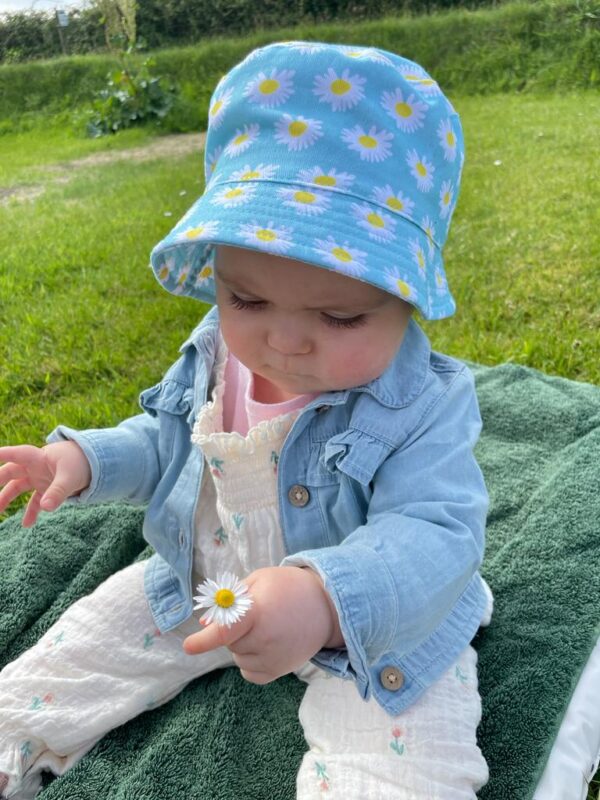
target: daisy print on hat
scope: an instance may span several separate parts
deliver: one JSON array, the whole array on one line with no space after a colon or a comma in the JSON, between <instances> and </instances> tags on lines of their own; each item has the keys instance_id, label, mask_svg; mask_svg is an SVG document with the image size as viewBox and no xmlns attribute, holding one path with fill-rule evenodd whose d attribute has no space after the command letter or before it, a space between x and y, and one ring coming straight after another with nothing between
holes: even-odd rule
<instances>
[{"instance_id":1,"label":"daisy print on hat","mask_svg":"<svg viewBox=\"0 0 600 800\"><path fill-rule=\"evenodd\" d=\"M216 236L219 226L218 221L210 220L212 221L199 222L192 227L189 227L182 231L177 235L179 241L196 241L204 239L211 239Z\"/></svg>"},{"instance_id":2,"label":"daisy print on hat","mask_svg":"<svg viewBox=\"0 0 600 800\"><path fill-rule=\"evenodd\" d=\"M351 75L349 69L344 69L340 76L330 67L324 75L315 76L313 93L318 97L320 102L328 103L333 111L344 111L357 105L364 96L364 87L366 79L358 75Z\"/></svg>"},{"instance_id":3,"label":"daisy print on hat","mask_svg":"<svg viewBox=\"0 0 600 800\"><path fill-rule=\"evenodd\" d=\"M255 222L251 224L246 223L240 226L239 230L239 234L248 245L259 245L261 249L279 255L284 254L292 245L292 241L290 237L291 229L285 226L277 226L270 220L265 226L259 224Z\"/></svg>"},{"instance_id":4,"label":"daisy print on hat","mask_svg":"<svg viewBox=\"0 0 600 800\"><path fill-rule=\"evenodd\" d=\"M275 175L279 168L279 165L275 164L264 165L260 164L254 167L247 164L242 169L232 172L229 178L232 181L268 180L272 179Z\"/></svg>"},{"instance_id":5,"label":"daisy print on hat","mask_svg":"<svg viewBox=\"0 0 600 800\"><path fill-rule=\"evenodd\" d=\"M223 92L223 94L214 99L209 108L208 117L209 115L209 124L217 128L221 125L225 111L231 99L234 90L230 88Z\"/></svg>"},{"instance_id":6,"label":"daisy print on hat","mask_svg":"<svg viewBox=\"0 0 600 800\"><path fill-rule=\"evenodd\" d=\"M414 178L416 178L418 189L423 192L428 192L433 186L433 175L435 168L430 160L425 156L418 155L417 151L413 149L407 155L407 163Z\"/></svg>"},{"instance_id":7,"label":"daisy print on hat","mask_svg":"<svg viewBox=\"0 0 600 800\"><path fill-rule=\"evenodd\" d=\"M330 206L330 200L322 191L314 190L303 187L285 187L277 189L277 194L285 206L292 208L300 214L314 215L323 213Z\"/></svg>"},{"instance_id":8,"label":"daisy print on hat","mask_svg":"<svg viewBox=\"0 0 600 800\"><path fill-rule=\"evenodd\" d=\"M358 224L367 231L370 238L376 241L383 242L389 242L395 238L394 231L396 221L388 214L382 211L374 209L366 203L360 204L353 203L351 207L352 213Z\"/></svg>"},{"instance_id":9,"label":"daisy print on hat","mask_svg":"<svg viewBox=\"0 0 600 800\"><path fill-rule=\"evenodd\" d=\"M388 114L395 122L398 128L405 132L413 132L424 126L424 121L428 108L427 104L421 100L417 99L414 94L410 94L406 98L401 89L398 89L394 92L384 92L381 100L381 104L386 110Z\"/></svg>"},{"instance_id":10,"label":"daisy print on hat","mask_svg":"<svg viewBox=\"0 0 600 800\"><path fill-rule=\"evenodd\" d=\"M413 85L424 94L436 94L441 92L437 83L424 69L413 63L400 66L398 70L404 79Z\"/></svg>"},{"instance_id":11,"label":"daisy print on hat","mask_svg":"<svg viewBox=\"0 0 600 800\"><path fill-rule=\"evenodd\" d=\"M325 262L344 274L355 277L361 275L366 269L366 261L367 253L351 246L347 240L341 244L330 235L326 240L318 239L315 240L313 249L324 258Z\"/></svg>"},{"instance_id":12,"label":"daisy print on hat","mask_svg":"<svg viewBox=\"0 0 600 800\"><path fill-rule=\"evenodd\" d=\"M210 202L213 204L230 208L238 206L248 202L252 198L256 191L256 187L252 184L239 184L235 185L225 185L216 191Z\"/></svg>"},{"instance_id":13,"label":"daisy print on hat","mask_svg":"<svg viewBox=\"0 0 600 800\"><path fill-rule=\"evenodd\" d=\"M243 94L253 103L269 107L276 107L286 102L294 92L293 83L294 70L282 70L272 69L268 75L263 72L261 72L252 80L247 84Z\"/></svg>"},{"instance_id":14,"label":"daisy print on hat","mask_svg":"<svg viewBox=\"0 0 600 800\"><path fill-rule=\"evenodd\" d=\"M392 154L391 141L394 139L393 134L383 129L378 131L376 126L371 126L367 133L361 125L356 125L353 129L342 129L342 140L348 145L349 149L359 153L361 160L375 162L379 162L388 158Z\"/></svg>"},{"instance_id":15,"label":"daisy print on hat","mask_svg":"<svg viewBox=\"0 0 600 800\"><path fill-rule=\"evenodd\" d=\"M246 150L258 139L260 132L260 127L256 122L249 125L244 125L244 129L237 129L235 134L224 150L224 154L229 157L238 155Z\"/></svg>"},{"instance_id":16,"label":"daisy print on hat","mask_svg":"<svg viewBox=\"0 0 600 800\"><path fill-rule=\"evenodd\" d=\"M333 168L327 171L323 170L318 166L312 168L300 170L297 176L298 181L314 184L321 187L330 188L334 187L338 189L345 190L350 188L355 180L355 175L344 172L338 172Z\"/></svg>"},{"instance_id":17,"label":"daisy print on hat","mask_svg":"<svg viewBox=\"0 0 600 800\"><path fill-rule=\"evenodd\" d=\"M417 298L417 292L405 277L399 273L397 269L387 269L385 275L387 284L392 293L398 296L402 299L408 302L414 302Z\"/></svg>"},{"instance_id":18,"label":"daisy print on hat","mask_svg":"<svg viewBox=\"0 0 600 800\"><path fill-rule=\"evenodd\" d=\"M376 202L387 207L396 212L401 213L405 216L411 217L415 204L411 199L407 197L400 191L396 192L388 185L381 187L375 187L372 194L372 199Z\"/></svg>"},{"instance_id":19,"label":"daisy print on hat","mask_svg":"<svg viewBox=\"0 0 600 800\"><path fill-rule=\"evenodd\" d=\"M440 122L437 132L439 140L444 152L444 158L449 161L455 161L457 150L457 138L449 119L445 119Z\"/></svg>"},{"instance_id":20,"label":"daisy print on hat","mask_svg":"<svg viewBox=\"0 0 600 800\"><path fill-rule=\"evenodd\" d=\"M452 207L453 193L452 184L448 181L443 181L440 191L439 200L440 215L442 219L446 219L449 215Z\"/></svg>"},{"instance_id":21,"label":"daisy print on hat","mask_svg":"<svg viewBox=\"0 0 600 800\"><path fill-rule=\"evenodd\" d=\"M282 118L275 123L275 139L279 144L286 145L289 151L301 150L311 146L321 137L323 136L322 123L318 120L306 118L300 115L294 117L288 114L284 114Z\"/></svg>"}]
</instances>

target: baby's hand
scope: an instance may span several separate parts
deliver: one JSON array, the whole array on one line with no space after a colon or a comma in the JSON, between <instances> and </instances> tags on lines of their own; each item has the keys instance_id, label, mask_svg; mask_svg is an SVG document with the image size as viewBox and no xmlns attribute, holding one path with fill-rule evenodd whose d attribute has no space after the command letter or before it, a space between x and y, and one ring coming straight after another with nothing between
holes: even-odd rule
<instances>
[{"instance_id":1,"label":"baby's hand","mask_svg":"<svg viewBox=\"0 0 600 800\"><path fill-rule=\"evenodd\" d=\"M89 463L81 448L74 441L65 441L51 444L41 448L28 445L0 447L0 462L6 462L0 469L0 486L5 486L0 493L0 513L19 495L33 490L22 521L23 527L30 527L35 523L40 510L53 511L68 497L79 493L89 485L91 478L91 471Z\"/></svg>"},{"instance_id":2,"label":"baby's hand","mask_svg":"<svg viewBox=\"0 0 600 800\"><path fill-rule=\"evenodd\" d=\"M184 650L190 654L200 654L225 645L232 652L243 677L252 683L265 684L298 668L322 648L343 646L336 610L317 573L308 568L290 567L267 567L255 571L243 580L248 586L254 603L242 619L228 628L213 623L202 631L186 638L184 642Z\"/></svg>"}]
</instances>

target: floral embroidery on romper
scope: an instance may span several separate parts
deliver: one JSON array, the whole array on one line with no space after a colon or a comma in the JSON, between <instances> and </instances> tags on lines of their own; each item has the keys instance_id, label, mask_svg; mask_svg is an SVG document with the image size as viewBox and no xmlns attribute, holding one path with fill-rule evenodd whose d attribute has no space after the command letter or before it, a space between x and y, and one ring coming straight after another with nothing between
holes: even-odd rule
<instances>
[{"instance_id":1,"label":"floral embroidery on romper","mask_svg":"<svg viewBox=\"0 0 600 800\"><path fill-rule=\"evenodd\" d=\"M468 687L468 677L463 671L457 663L455 670L455 676L460 682L463 686Z\"/></svg>"},{"instance_id":2,"label":"floral embroidery on romper","mask_svg":"<svg viewBox=\"0 0 600 800\"><path fill-rule=\"evenodd\" d=\"M65 635L63 631L60 632L52 638L46 641L46 647L52 647L61 643L64 641L64 637Z\"/></svg>"},{"instance_id":3,"label":"floral embroidery on romper","mask_svg":"<svg viewBox=\"0 0 600 800\"><path fill-rule=\"evenodd\" d=\"M22 768L24 769L26 765L28 760L31 756L33 751L31 743L28 739L21 744L20 748L21 760Z\"/></svg>"},{"instance_id":4,"label":"floral embroidery on romper","mask_svg":"<svg viewBox=\"0 0 600 800\"><path fill-rule=\"evenodd\" d=\"M37 696L33 696L29 710L38 710L54 702L54 696L50 693L48 693L41 698Z\"/></svg>"},{"instance_id":5,"label":"floral embroidery on romper","mask_svg":"<svg viewBox=\"0 0 600 800\"><path fill-rule=\"evenodd\" d=\"M271 451L270 461L273 466L273 470L274 474L277 474L279 456L275 451Z\"/></svg>"},{"instance_id":6,"label":"floral embroidery on romper","mask_svg":"<svg viewBox=\"0 0 600 800\"><path fill-rule=\"evenodd\" d=\"M330 787L329 780L330 780L326 770L326 765L315 761L315 766L318 782L319 788L323 791L328 791Z\"/></svg>"},{"instance_id":7,"label":"floral embroidery on romper","mask_svg":"<svg viewBox=\"0 0 600 800\"><path fill-rule=\"evenodd\" d=\"M220 546L224 544L228 541L228 535L224 530L222 526L217 529L213 535L213 540L216 546Z\"/></svg>"},{"instance_id":8,"label":"floral embroidery on romper","mask_svg":"<svg viewBox=\"0 0 600 800\"><path fill-rule=\"evenodd\" d=\"M150 649L154 643L155 639L161 635L159 630L155 629L152 633L145 633L144 635L143 646L144 650Z\"/></svg>"},{"instance_id":9,"label":"floral embroidery on romper","mask_svg":"<svg viewBox=\"0 0 600 800\"><path fill-rule=\"evenodd\" d=\"M395 726L391 731L393 739L390 743L390 747L399 755L403 755L405 751L405 743L400 741L403 734L402 728Z\"/></svg>"},{"instance_id":10,"label":"floral embroidery on romper","mask_svg":"<svg viewBox=\"0 0 600 800\"><path fill-rule=\"evenodd\" d=\"M243 522L244 522L244 518L243 514L235 513L232 515L232 519L234 523L237 530L239 531Z\"/></svg>"},{"instance_id":11,"label":"floral embroidery on romper","mask_svg":"<svg viewBox=\"0 0 600 800\"><path fill-rule=\"evenodd\" d=\"M210 459L211 472L216 478L221 478L225 475L223 466L224 461L215 457Z\"/></svg>"}]
</instances>

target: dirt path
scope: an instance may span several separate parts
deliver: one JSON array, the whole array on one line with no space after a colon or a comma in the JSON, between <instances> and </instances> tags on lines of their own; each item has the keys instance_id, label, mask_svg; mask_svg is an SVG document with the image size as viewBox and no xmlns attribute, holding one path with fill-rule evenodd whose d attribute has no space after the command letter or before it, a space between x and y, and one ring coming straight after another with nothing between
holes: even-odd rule
<instances>
[{"instance_id":1,"label":"dirt path","mask_svg":"<svg viewBox=\"0 0 600 800\"><path fill-rule=\"evenodd\" d=\"M199 151L204 147L205 133L198 134L179 134L160 137L143 147L136 147L120 150L99 152L80 158L47 166L43 170L49 174L49 180L43 183L21 184L9 187L0 187L0 205L6 205L10 200L23 201L32 200L41 195L49 184L64 184L69 182L77 171L90 167L115 163L121 161L146 161L184 156Z\"/></svg>"}]
</instances>

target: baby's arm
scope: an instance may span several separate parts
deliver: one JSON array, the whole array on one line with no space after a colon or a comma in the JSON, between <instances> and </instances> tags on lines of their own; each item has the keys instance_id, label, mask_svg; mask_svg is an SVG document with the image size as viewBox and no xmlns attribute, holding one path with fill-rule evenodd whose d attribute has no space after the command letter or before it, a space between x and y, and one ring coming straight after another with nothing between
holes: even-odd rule
<instances>
[{"instance_id":1,"label":"baby's arm","mask_svg":"<svg viewBox=\"0 0 600 800\"><path fill-rule=\"evenodd\" d=\"M30 527L35 523L40 510L52 511L59 507L67 497L78 494L89 485L91 477L90 463L77 443L70 441L63 441L40 448L27 445L0 448L0 461L6 462L0 469L0 486L4 487L0 492L0 513L18 496L27 492L33 491L22 520L23 527Z\"/></svg>"},{"instance_id":2,"label":"baby's arm","mask_svg":"<svg viewBox=\"0 0 600 800\"><path fill-rule=\"evenodd\" d=\"M269 567L254 571L245 580L254 601L249 611L240 621L228 628L213 623L204 630L187 638L183 648L192 655L202 653L226 645L234 655L235 661L246 679L257 684L267 683L298 668L323 648L344 647L336 610L318 575L309 568L291 567Z\"/></svg>"}]
</instances>

